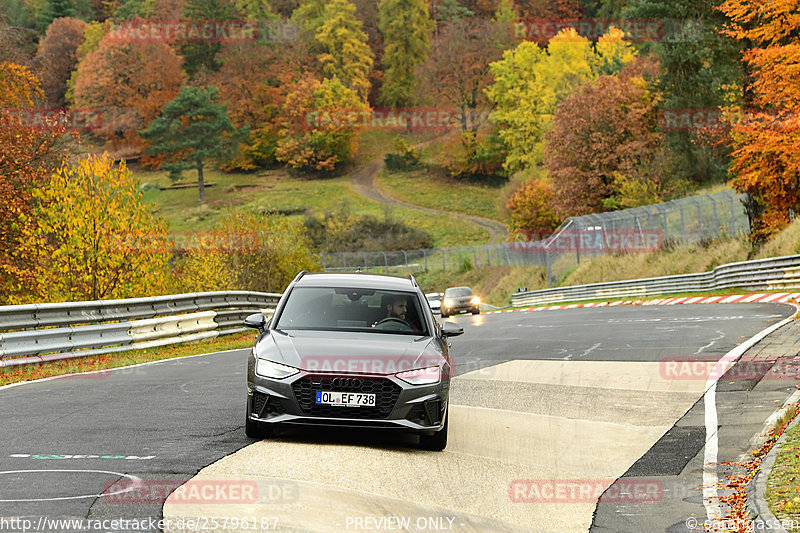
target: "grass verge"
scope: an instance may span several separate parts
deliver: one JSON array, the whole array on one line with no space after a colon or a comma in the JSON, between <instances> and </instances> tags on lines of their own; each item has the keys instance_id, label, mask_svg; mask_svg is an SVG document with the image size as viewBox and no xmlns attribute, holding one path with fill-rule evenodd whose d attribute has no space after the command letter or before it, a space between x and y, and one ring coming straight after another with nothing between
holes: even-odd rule
<instances>
[{"instance_id":1,"label":"grass verge","mask_svg":"<svg viewBox=\"0 0 800 533\"><path fill-rule=\"evenodd\" d=\"M129 366L142 363L235 349L252 347L256 333L243 333L187 344L172 345L162 347L100 355L39 364L0 368L0 386L61 375L83 373ZM97 376L104 376L100 372Z\"/></svg>"},{"instance_id":2,"label":"grass verge","mask_svg":"<svg viewBox=\"0 0 800 533\"><path fill-rule=\"evenodd\" d=\"M489 235L485 229L465 222L456 215L436 215L402 207L389 207L362 197L352 189L349 176L330 178L304 178L292 177L283 169L251 174L224 173L214 170L207 171L206 180L214 185L206 190L206 204L199 205L196 187L176 189L162 189L172 186L165 172L151 172L136 168L134 173L145 187L145 201L153 203L155 213L167 220L172 232L194 231L212 228L228 209L244 209L260 212L279 212L297 220L308 214L322 214L328 212L350 213L356 215L389 216L430 233L436 246L451 246L454 242L465 245L482 244L488 241ZM189 172L180 184L191 184Z\"/></svg>"},{"instance_id":3,"label":"grass verge","mask_svg":"<svg viewBox=\"0 0 800 533\"><path fill-rule=\"evenodd\" d=\"M378 176L377 185L391 196L407 203L430 208L479 216L506 223L507 215L501 210L502 191L505 180L494 182L483 182L460 180L424 169L405 171L391 171L384 168Z\"/></svg>"},{"instance_id":4,"label":"grass verge","mask_svg":"<svg viewBox=\"0 0 800 533\"><path fill-rule=\"evenodd\" d=\"M785 520L800 524L800 425L796 425L787 432L787 437L779 451L768 479L767 486L766 499L773 514L780 520ZM800 528L785 528L791 533L800 532ZM795 407L794 413L798 412ZM787 414L792 413L791 409Z\"/></svg>"}]
</instances>

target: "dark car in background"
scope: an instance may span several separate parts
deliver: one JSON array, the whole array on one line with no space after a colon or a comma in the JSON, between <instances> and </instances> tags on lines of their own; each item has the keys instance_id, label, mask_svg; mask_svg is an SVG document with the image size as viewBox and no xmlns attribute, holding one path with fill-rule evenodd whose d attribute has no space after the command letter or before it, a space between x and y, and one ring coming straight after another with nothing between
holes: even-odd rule
<instances>
[{"instance_id":1,"label":"dark car in background","mask_svg":"<svg viewBox=\"0 0 800 533\"><path fill-rule=\"evenodd\" d=\"M414 279L370 274L303 273L298 275L284 293L271 320L259 313L247 317L245 324L261 331L248 361L246 434L250 437L269 437L279 428L293 425L354 427L402 430L419 434L421 449L443 450L447 443L449 386L452 366L446 337L462 334L464 329L452 323L438 324L434 319L424 294Z\"/></svg>"},{"instance_id":2,"label":"dark car in background","mask_svg":"<svg viewBox=\"0 0 800 533\"><path fill-rule=\"evenodd\" d=\"M440 314L443 319L451 315L466 312L470 312L474 314L480 314L480 299L470 287L463 286L461 287L452 287L445 290L441 305L441 309Z\"/></svg>"}]
</instances>

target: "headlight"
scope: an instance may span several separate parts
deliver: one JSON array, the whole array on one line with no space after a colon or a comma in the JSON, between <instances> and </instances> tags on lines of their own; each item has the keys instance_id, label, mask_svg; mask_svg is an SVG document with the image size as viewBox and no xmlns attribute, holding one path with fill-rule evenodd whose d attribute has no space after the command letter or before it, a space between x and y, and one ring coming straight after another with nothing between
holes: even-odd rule
<instances>
[{"instance_id":1,"label":"headlight","mask_svg":"<svg viewBox=\"0 0 800 533\"><path fill-rule=\"evenodd\" d=\"M435 384L439 382L441 378L441 368L438 366L434 366L421 369L416 369L395 374L398 378L412 385L426 385Z\"/></svg>"},{"instance_id":2,"label":"headlight","mask_svg":"<svg viewBox=\"0 0 800 533\"><path fill-rule=\"evenodd\" d=\"M290 376L299 373L299 370L293 367L263 359L258 359L256 366L256 374L261 375L259 376L275 379L282 379Z\"/></svg>"},{"instance_id":3,"label":"headlight","mask_svg":"<svg viewBox=\"0 0 800 533\"><path fill-rule=\"evenodd\" d=\"M481 304L480 303L480 299L478 296L474 296L471 300L471 303L475 305Z\"/></svg>"},{"instance_id":4,"label":"headlight","mask_svg":"<svg viewBox=\"0 0 800 533\"><path fill-rule=\"evenodd\" d=\"M444 302L444 306L447 307L452 307L453 305L453 300L451 299L445 299Z\"/></svg>"}]
</instances>

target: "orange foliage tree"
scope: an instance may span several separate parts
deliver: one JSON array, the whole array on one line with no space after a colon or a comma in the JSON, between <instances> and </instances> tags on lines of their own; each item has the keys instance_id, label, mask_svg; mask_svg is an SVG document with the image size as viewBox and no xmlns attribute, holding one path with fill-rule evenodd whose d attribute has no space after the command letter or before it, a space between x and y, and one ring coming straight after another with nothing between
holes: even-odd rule
<instances>
[{"instance_id":1,"label":"orange foliage tree","mask_svg":"<svg viewBox=\"0 0 800 533\"><path fill-rule=\"evenodd\" d=\"M21 244L21 252L31 265L32 279L27 287L27 296L16 301L66 301L134 297L163 293L167 289L168 255L165 222L153 216L143 202L137 181L124 165L116 166L106 153L103 157L91 156L63 166L51 175L46 184L33 192L38 204L28 217Z\"/></svg>"},{"instance_id":2,"label":"orange foliage tree","mask_svg":"<svg viewBox=\"0 0 800 533\"><path fill-rule=\"evenodd\" d=\"M65 104L65 95L67 87L67 81L78 62L78 47L84 42L84 32L88 25L83 20L67 17L63 17L54 20L48 28L46 34L40 43L36 58L42 65L41 72L42 84L49 106L60 107Z\"/></svg>"},{"instance_id":3,"label":"orange foliage tree","mask_svg":"<svg viewBox=\"0 0 800 533\"><path fill-rule=\"evenodd\" d=\"M225 167L251 171L256 168L275 164L275 153L281 121L281 111L287 95L294 88L293 81L299 78L304 71L311 71L315 68L316 58L308 52L306 44L302 42L287 43L279 47L250 42L224 43L217 58L221 65L219 71L208 73L208 83L218 88L220 101L228 105L228 113L233 124L238 128L248 124L251 128L250 139L237 156Z\"/></svg>"},{"instance_id":4,"label":"orange foliage tree","mask_svg":"<svg viewBox=\"0 0 800 533\"><path fill-rule=\"evenodd\" d=\"M14 108L29 108L42 101L44 96L38 80L27 67L11 63L0 63L0 303L5 303L14 296L15 291L12 287L14 280L24 280L16 286L25 286L30 277L29 266L19 251L26 225L26 216L31 210L34 203L32 191L46 180L50 172L57 167L65 156L64 128L56 123L40 123L34 128Z\"/></svg>"},{"instance_id":5,"label":"orange foliage tree","mask_svg":"<svg viewBox=\"0 0 800 533\"><path fill-rule=\"evenodd\" d=\"M137 132L152 122L160 113L165 104L177 96L184 81L184 74L181 68L182 60L169 45L161 42L126 41L113 34L107 34L101 42L98 49L89 53L78 65L74 94L76 108L96 111L102 114L102 121L94 132L116 148L123 146L139 150L143 147L143 141Z\"/></svg>"},{"instance_id":6,"label":"orange foliage tree","mask_svg":"<svg viewBox=\"0 0 800 533\"><path fill-rule=\"evenodd\" d=\"M800 206L800 129L796 112L800 107L800 18L797 14L796 2L791 0L758 1L752 0L725 0L719 8L732 20L724 32L730 36L751 43L752 47L743 54L743 61L748 65L751 77L749 86L754 112L743 113L740 107L734 106L727 109L732 121L731 140L733 148L731 172L733 176L731 184L736 190L750 195L751 239L755 242L763 241L788 223ZM743 116L748 118L742 121L735 118Z\"/></svg>"},{"instance_id":7,"label":"orange foliage tree","mask_svg":"<svg viewBox=\"0 0 800 533\"><path fill-rule=\"evenodd\" d=\"M505 206L511 211L511 221L510 228L512 236L524 236L530 240L540 240L557 228L559 223L559 218L553 211L551 207L553 196L553 187L541 179L532 179L523 183L517 191L512 194Z\"/></svg>"}]
</instances>

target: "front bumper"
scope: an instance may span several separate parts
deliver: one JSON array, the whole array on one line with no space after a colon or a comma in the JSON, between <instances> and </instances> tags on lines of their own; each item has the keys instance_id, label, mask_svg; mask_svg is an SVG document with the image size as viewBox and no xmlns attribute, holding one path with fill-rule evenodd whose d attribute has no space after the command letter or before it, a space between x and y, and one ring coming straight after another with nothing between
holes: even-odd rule
<instances>
[{"instance_id":1,"label":"front bumper","mask_svg":"<svg viewBox=\"0 0 800 533\"><path fill-rule=\"evenodd\" d=\"M467 312L480 312L480 305L475 305L470 303L468 304L459 305L457 304L450 307L443 307L444 312L447 314L457 314Z\"/></svg>"},{"instance_id":2,"label":"front bumper","mask_svg":"<svg viewBox=\"0 0 800 533\"><path fill-rule=\"evenodd\" d=\"M251 356L248 371L248 388L247 411L251 420L267 424L374 428L397 429L423 434L431 434L443 428L449 393L449 379L443 378L438 384L419 386L411 385L393 376L381 376L357 374L329 374L321 375L303 372L282 380L265 378L254 373L255 360ZM371 407L317 406L314 402L315 390L329 390L347 392L364 392L377 394L377 406ZM349 378L358 380L359 386L333 386L333 378Z\"/></svg>"}]
</instances>

